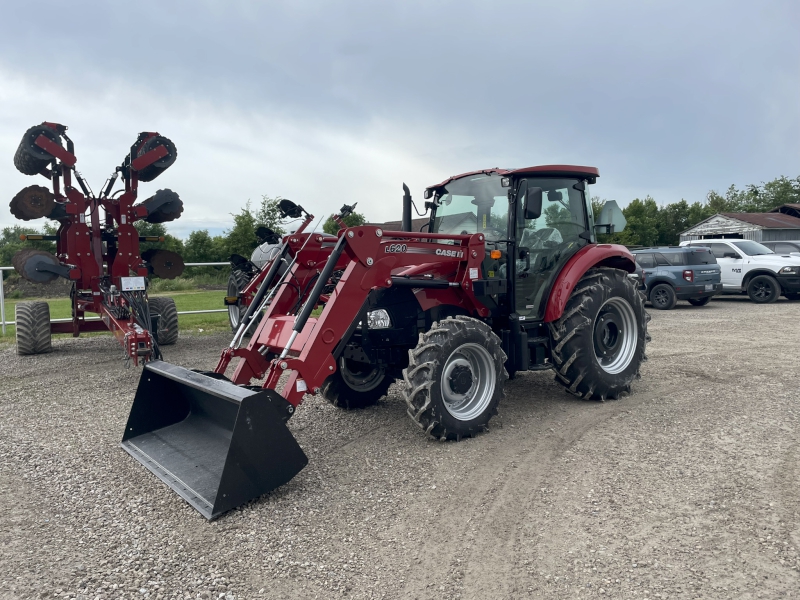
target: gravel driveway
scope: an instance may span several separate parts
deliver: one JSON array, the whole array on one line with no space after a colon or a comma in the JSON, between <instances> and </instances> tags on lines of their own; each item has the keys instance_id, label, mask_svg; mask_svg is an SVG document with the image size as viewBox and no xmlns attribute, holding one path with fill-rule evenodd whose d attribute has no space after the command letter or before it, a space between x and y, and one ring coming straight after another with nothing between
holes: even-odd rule
<instances>
[{"instance_id":1,"label":"gravel driveway","mask_svg":"<svg viewBox=\"0 0 800 600\"><path fill-rule=\"evenodd\" d=\"M2 598L494 598L787 598L800 596L800 435L800 302L757 306L743 298L727 296L699 309L682 303L669 313L652 310L650 357L630 396L605 403L583 402L563 392L548 373L527 373L508 383L506 397L489 433L458 443L429 442L405 414L404 402L394 393L371 409L348 413L309 396L289 425L311 460L307 468L285 487L210 523L118 447L139 376L137 369L124 370L118 345L111 337L58 340L53 354L18 358L9 345L0 350L0 593ZM165 351L166 360L191 368L212 368L228 336L186 337Z\"/></svg>"}]
</instances>

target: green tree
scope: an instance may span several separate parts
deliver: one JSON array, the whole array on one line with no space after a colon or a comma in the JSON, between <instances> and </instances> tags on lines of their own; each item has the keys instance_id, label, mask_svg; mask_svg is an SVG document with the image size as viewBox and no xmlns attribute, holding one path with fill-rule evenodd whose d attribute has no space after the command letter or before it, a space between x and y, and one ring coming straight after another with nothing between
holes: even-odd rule
<instances>
[{"instance_id":1,"label":"green tree","mask_svg":"<svg viewBox=\"0 0 800 600\"><path fill-rule=\"evenodd\" d=\"M622 210L627 222L625 230L613 236L621 243L627 245L651 246L658 243L659 208L654 199L648 196L643 200L635 199Z\"/></svg>"},{"instance_id":2,"label":"green tree","mask_svg":"<svg viewBox=\"0 0 800 600\"><path fill-rule=\"evenodd\" d=\"M178 253L183 256L184 246L182 240L168 233L166 226L162 223L151 223L141 220L133 224L141 236L157 236L165 238L163 242L140 242L140 253L143 253L152 248L168 250Z\"/></svg>"},{"instance_id":3,"label":"green tree","mask_svg":"<svg viewBox=\"0 0 800 600\"><path fill-rule=\"evenodd\" d=\"M255 227L264 226L270 229L279 235L284 235L286 231L281 222L281 216L278 207L279 202L284 198L279 196L272 198L264 194L259 206L254 215Z\"/></svg>"},{"instance_id":4,"label":"green tree","mask_svg":"<svg viewBox=\"0 0 800 600\"><path fill-rule=\"evenodd\" d=\"M688 203L683 198L681 201L669 204L658 210L658 222L657 224L658 232L657 245L677 245L679 242L680 233L690 227L690 208Z\"/></svg>"},{"instance_id":5,"label":"green tree","mask_svg":"<svg viewBox=\"0 0 800 600\"><path fill-rule=\"evenodd\" d=\"M365 217L362 213L353 212L353 213L344 218L344 223L349 227L353 227L363 225L366 221ZM333 219L329 217L323 225L323 231L329 234L336 235L339 227Z\"/></svg>"},{"instance_id":6,"label":"green tree","mask_svg":"<svg viewBox=\"0 0 800 600\"><path fill-rule=\"evenodd\" d=\"M184 245L184 252L183 257L185 262L222 262L227 260L227 256L225 256L224 247L216 239L211 237L208 230L198 230L190 233L190 234ZM224 242L224 239L218 236L220 240Z\"/></svg>"}]
</instances>

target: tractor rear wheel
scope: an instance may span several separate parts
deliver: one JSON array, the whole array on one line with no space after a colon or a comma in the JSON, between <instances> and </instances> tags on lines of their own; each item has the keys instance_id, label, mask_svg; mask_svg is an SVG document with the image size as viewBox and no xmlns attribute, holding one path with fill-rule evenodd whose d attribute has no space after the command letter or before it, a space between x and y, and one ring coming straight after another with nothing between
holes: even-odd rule
<instances>
[{"instance_id":1,"label":"tractor rear wheel","mask_svg":"<svg viewBox=\"0 0 800 600\"><path fill-rule=\"evenodd\" d=\"M408 407L408 414L425 432L441 440L459 440L463 437L470 437L486 429L489 421L497 412L497 407L504 394L503 386L508 376L504 366L507 357L503 351L501 341L488 325L479 320L464 316L457 316L435 322L430 330L421 335L417 347L409 352L409 365L403 372L404 380L402 391Z\"/></svg>"},{"instance_id":2,"label":"tractor rear wheel","mask_svg":"<svg viewBox=\"0 0 800 600\"><path fill-rule=\"evenodd\" d=\"M18 355L31 355L50 352L52 348L51 341L51 333L49 305L45 302L19 302L15 308L15 318L16 346Z\"/></svg>"},{"instance_id":3,"label":"tractor rear wheel","mask_svg":"<svg viewBox=\"0 0 800 600\"><path fill-rule=\"evenodd\" d=\"M556 379L572 393L585 399L617 399L622 392L629 392L631 382L638 377L641 363L646 360L645 349L649 337L646 324L650 320L640 295L624 271L608 268L593 268L588 271L577 284L567 303L561 318L550 325L553 346L552 355L557 370Z\"/></svg>"},{"instance_id":4,"label":"tractor rear wheel","mask_svg":"<svg viewBox=\"0 0 800 600\"><path fill-rule=\"evenodd\" d=\"M173 299L168 297L156 297L149 299L149 303L151 314L156 313L159 315L158 324L156 330L156 340L159 346L174 345L177 341L179 332L177 308Z\"/></svg>"},{"instance_id":5,"label":"tractor rear wheel","mask_svg":"<svg viewBox=\"0 0 800 600\"><path fill-rule=\"evenodd\" d=\"M340 357L337 371L326 379L320 389L321 395L333 405L347 410L360 409L375 405L387 392L394 380L385 366L377 366Z\"/></svg>"}]
</instances>

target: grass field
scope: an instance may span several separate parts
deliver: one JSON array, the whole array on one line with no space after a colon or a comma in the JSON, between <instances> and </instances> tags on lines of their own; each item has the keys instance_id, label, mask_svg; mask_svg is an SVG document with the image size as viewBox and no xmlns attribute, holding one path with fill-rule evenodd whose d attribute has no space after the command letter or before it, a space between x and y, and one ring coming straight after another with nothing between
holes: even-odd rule
<instances>
[{"instance_id":1,"label":"grass field","mask_svg":"<svg viewBox=\"0 0 800 600\"><path fill-rule=\"evenodd\" d=\"M184 311L219 309L223 308L224 291L199 291L175 292L160 294L151 294L151 297L168 296L174 299L179 312ZM224 331L229 329L227 312L203 314L185 315L179 315L179 323L181 331L199 334ZM69 318L71 314L71 304L68 298L61 299L42 299L50 305L51 319ZM27 298L23 300L6 299L5 305L6 321L14 321L14 307L18 302L31 301L36 299ZM13 326L6 326L6 335L0 338L0 342L14 342L15 331ZM93 335L107 335L101 332Z\"/></svg>"}]
</instances>

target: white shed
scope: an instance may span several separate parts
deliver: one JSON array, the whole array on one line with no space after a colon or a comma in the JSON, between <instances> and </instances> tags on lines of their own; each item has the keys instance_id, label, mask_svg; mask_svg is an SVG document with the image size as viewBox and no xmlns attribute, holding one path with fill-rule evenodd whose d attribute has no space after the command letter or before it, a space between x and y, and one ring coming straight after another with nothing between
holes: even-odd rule
<instances>
[{"instance_id":1,"label":"white shed","mask_svg":"<svg viewBox=\"0 0 800 600\"><path fill-rule=\"evenodd\" d=\"M693 226L680 234L680 241L686 241L723 238L736 238L752 240L758 242L767 241L800 240L800 218L781 213L772 212L768 213L719 213Z\"/></svg>"}]
</instances>

